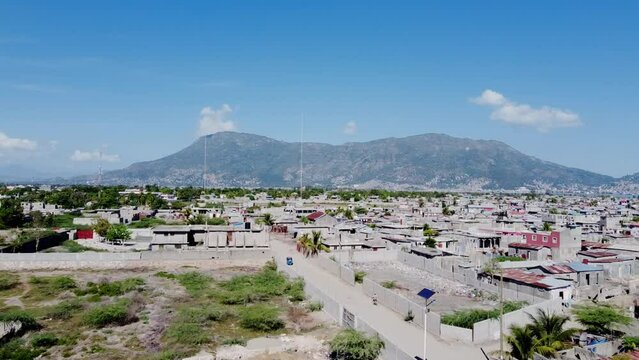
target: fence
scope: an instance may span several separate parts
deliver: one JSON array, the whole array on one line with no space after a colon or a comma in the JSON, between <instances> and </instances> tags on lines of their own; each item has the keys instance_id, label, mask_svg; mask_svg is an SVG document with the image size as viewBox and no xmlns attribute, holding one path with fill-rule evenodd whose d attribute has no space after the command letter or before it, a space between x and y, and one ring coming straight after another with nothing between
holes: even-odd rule
<instances>
[{"instance_id":1,"label":"fence","mask_svg":"<svg viewBox=\"0 0 639 360\"><path fill-rule=\"evenodd\" d=\"M339 262L334 261L329 258L322 256L318 256L317 259L314 259L320 267L335 276L340 278L348 284L353 286L355 283L354 274L353 270L338 263Z\"/></svg>"},{"instance_id":2,"label":"fence","mask_svg":"<svg viewBox=\"0 0 639 360\"><path fill-rule=\"evenodd\" d=\"M235 249L222 251L176 251L154 252L121 252L117 253L109 252L56 253L0 253L0 270L48 269L99 268L121 268L141 266L153 266L160 265L166 261L209 261L213 259L220 260L265 260L271 258L271 252L267 249Z\"/></svg>"}]
</instances>

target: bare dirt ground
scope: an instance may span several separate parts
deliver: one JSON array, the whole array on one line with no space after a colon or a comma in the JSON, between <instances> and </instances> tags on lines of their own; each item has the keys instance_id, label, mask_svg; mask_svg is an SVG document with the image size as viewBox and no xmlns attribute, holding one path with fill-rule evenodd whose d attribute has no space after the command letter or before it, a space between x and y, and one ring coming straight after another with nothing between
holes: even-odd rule
<instances>
[{"instance_id":1,"label":"bare dirt ground","mask_svg":"<svg viewBox=\"0 0 639 360\"><path fill-rule=\"evenodd\" d=\"M459 309L476 308L491 309L496 305L496 301L487 299L493 297L486 293L481 296L476 296L480 293L473 291L473 288L461 283L443 278L422 270L411 267L396 261L383 262L352 263L353 269L367 272L366 277L380 284L386 281L395 281L396 286L395 291L412 300L419 303L424 301L416 294L424 288L436 291L435 302L430 307L431 311L442 313L454 311Z\"/></svg>"},{"instance_id":2,"label":"bare dirt ground","mask_svg":"<svg viewBox=\"0 0 639 360\"><path fill-rule=\"evenodd\" d=\"M220 281L228 280L235 276L256 273L263 266L261 261L251 263L247 261L231 266L209 262L202 267L165 265L160 268L148 268L101 270L74 270L26 271L20 273L22 283L17 291L3 297L0 293L0 303L6 308L24 308L33 309L50 307L76 296L71 292L59 294L53 298L37 302L25 296L29 291L29 277L72 276L80 289L90 282L97 283L135 278L141 278L145 282L141 291L125 294L122 298L130 298L143 304L136 315L139 320L123 326L110 326L99 329L82 327L76 318L63 325L58 321L44 318L39 320L45 330L59 334L76 331L77 340L73 345L52 347L42 359L155 359L160 350L167 351L162 339L176 314L176 309L189 299L189 295L183 286L174 280L156 276L160 270L176 273L196 271ZM277 305L283 310L281 316L287 327L278 335L248 340L246 346L235 345L215 347L212 343L201 346L201 350L209 354L217 354L217 359L254 359L258 360L277 359L325 359L327 350L325 341L339 331L322 312L309 313L300 306L293 306L283 302ZM108 296L86 306L95 307L114 302ZM214 338L223 334L210 334Z\"/></svg>"}]
</instances>

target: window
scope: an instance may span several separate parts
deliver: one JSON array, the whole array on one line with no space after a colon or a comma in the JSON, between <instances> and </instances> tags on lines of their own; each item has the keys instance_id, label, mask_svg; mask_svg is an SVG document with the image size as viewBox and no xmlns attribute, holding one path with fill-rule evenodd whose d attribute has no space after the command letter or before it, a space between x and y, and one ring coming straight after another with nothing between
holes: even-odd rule
<instances>
[{"instance_id":1,"label":"window","mask_svg":"<svg viewBox=\"0 0 639 360\"><path fill-rule=\"evenodd\" d=\"M552 243L557 243L557 237L552 237Z\"/></svg>"},{"instance_id":2,"label":"window","mask_svg":"<svg viewBox=\"0 0 639 360\"><path fill-rule=\"evenodd\" d=\"M536 235L532 235L532 241L536 241L537 240L537 236Z\"/></svg>"},{"instance_id":3,"label":"window","mask_svg":"<svg viewBox=\"0 0 639 360\"><path fill-rule=\"evenodd\" d=\"M543 242L546 242L544 243L548 242L548 236L543 236Z\"/></svg>"}]
</instances>

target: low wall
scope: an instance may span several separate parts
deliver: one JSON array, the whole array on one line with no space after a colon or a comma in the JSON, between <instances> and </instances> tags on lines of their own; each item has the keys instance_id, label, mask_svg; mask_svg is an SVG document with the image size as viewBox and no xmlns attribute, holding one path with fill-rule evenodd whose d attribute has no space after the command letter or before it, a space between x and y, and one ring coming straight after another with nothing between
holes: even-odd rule
<instances>
[{"instance_id":1,"label":"low wall","mask_svg":"<svg viewBox=\"0 0 639 360\"><path fill-rule=\"evenodd\" d=\"M103 269L112 268L153 267L164 266L168 262L177 262L192 261L193 265L210 264L210 260L227 261L258 260L265 261L272 257L270 249L236 249L238 250L214 251L177 251L155 252L122 252L118 253L104 252L58 253L0 254L0 270L58 269L93 268L99 268Z\"/></svg>"},{"instance_id":2,"label":"low wall","mask_svg":"<svg viewBox=\"0 0 639 360\"><path fill-rule=\"evenodd\" d=\"M380 249L376 251L368 250L357 250L347 251L347 256L342 257L343 260L347 259L352 262L359 262L364 263L369 262L373 262L392 261L397 260L399 250L385 249Z\"/></svg>"},{"instance_id":3,"label":"low wall","mask_svg":"<svg viewBox=\"0 0 639 360\"><path fill-rule=\"evenodd\" d=\"M355 282L354 277L354 271L351 269L342 265L335 261L327 257L323 256L318 256L317 258L312 260L324 270L348 283L350 285L354 286Z\"/></svg>"},{"instance_id":4,"label":"low wall","mask_svg":"<svg viewBox=\"0 0 639 360\"><path fill-rule=\"evenodd\" d=\"M377 296L379 304L380 304L397 313L404 317L408 315L409 311L412 312L413 317L413 323L422 328L424 327L424 307L389 289L385 288L373 281L365 278L362 285L363 290L366 295L371 297L375 294Z\"/></svg>"},{"instance_id":5,"label":"low wall","mask_svg":"<svg viewBox=\"0 0 639 360\"><path fill-rule=\"evenodd\" d=\"M448 339L461 341L467 344L473 343L473 329L468 329L442 324L441 327L441 337Z\"/></svg>"},{"instance_id":6,"label":"low wall","mask_svg":"<svg viewBox=\"0 0 639 360\"><path fill-rule=\"evenodd\" d=\"M562 310L561 298L557 300L549 300L544 302L531 305L516 311L511 312L504 314L503 318L504 326L504 332L509 334L509 330L512 325L522 326L530 323L530 315L536 316L539 309L549 313L560 313ZM473 334L473 343L478 344L499 339L499 334L500 328L498 319L489 319L474 324L472 332Z\"/></svg>"}]
</instances>

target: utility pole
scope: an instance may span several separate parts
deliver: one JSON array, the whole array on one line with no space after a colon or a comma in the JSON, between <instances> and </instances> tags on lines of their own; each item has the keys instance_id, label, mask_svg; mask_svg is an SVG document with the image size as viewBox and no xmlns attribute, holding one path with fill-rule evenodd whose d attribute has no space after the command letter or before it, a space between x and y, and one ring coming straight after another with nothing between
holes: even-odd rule
<instances>
[{"instance_id":1,"label":"utility pole","mask_svg":"<svg viewBox=\"0 0 639 360\"><path fill-rule=\"evenodd\" d=\"M303 198L303 142L304 120L304 115L302 112L301 121L300 143L300 199L302 202Z\"/></svg>"},{"instance_id":2,"label":"utility pole","mask_svg":"<svg viewBox=\"0 0 639 360\"><path fill-rule=\"evenodd\" d=\"M206 188L207 170L207 141L208 135L204 135L204 155L203 172L203 176L202 183L203 191L204 193ZM206 248L208 248L210 244L209 243L209 238L208 221L209 215L207 210L205 214L205 240ZM216 246L216 250L217 252L217 248ZM206 192L205 195L206 197Z\"/></svg>"}]
</instances>

